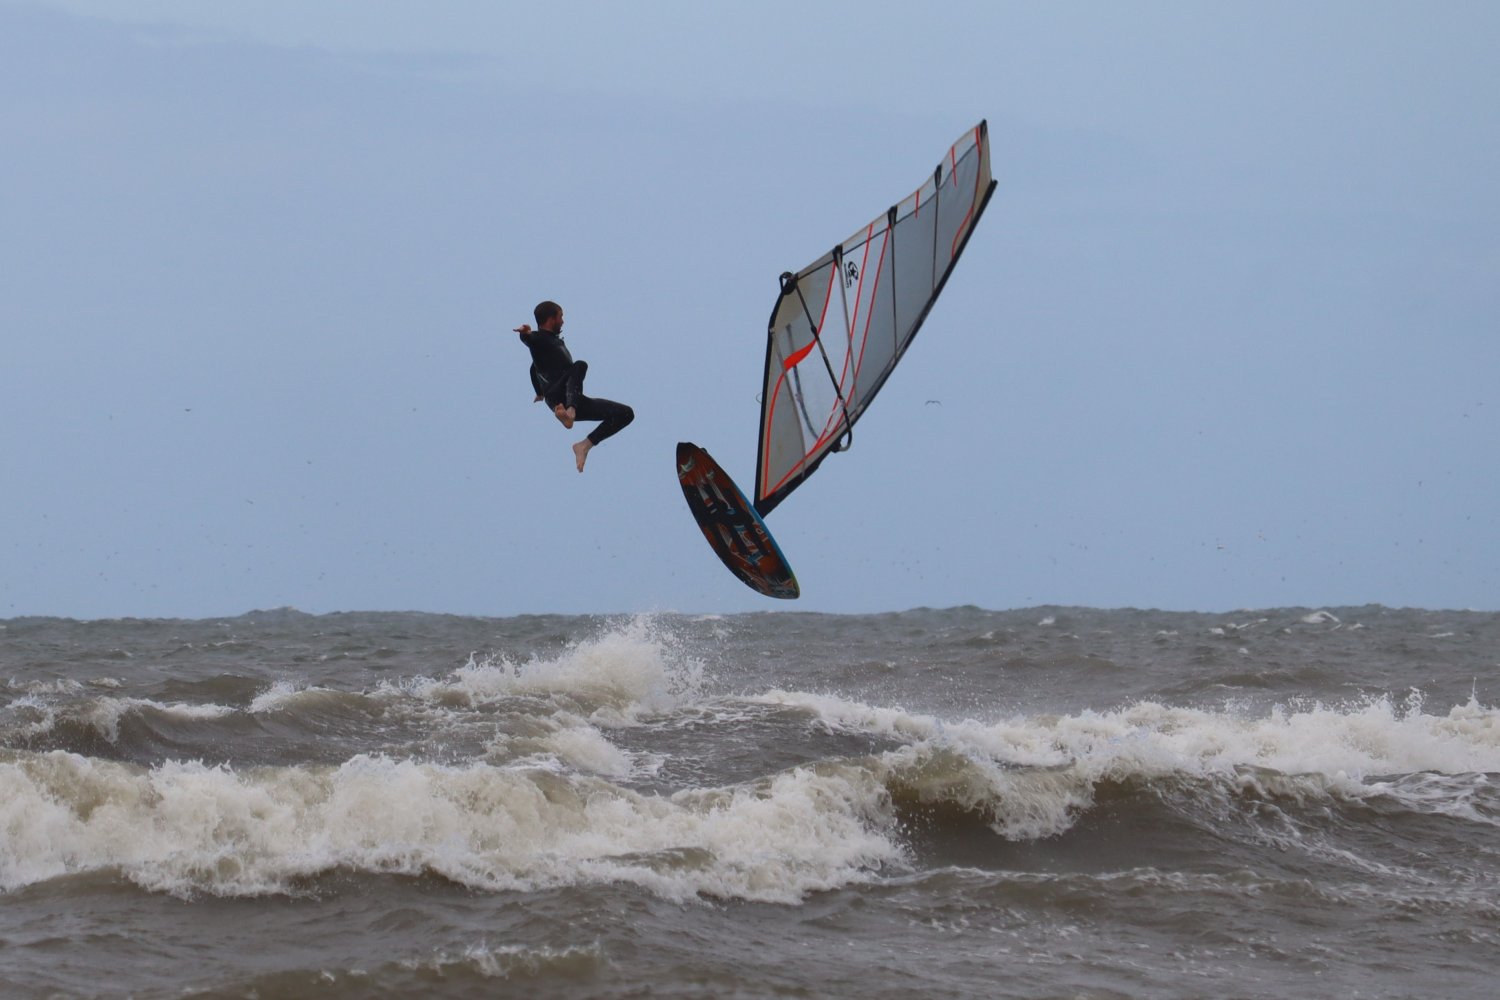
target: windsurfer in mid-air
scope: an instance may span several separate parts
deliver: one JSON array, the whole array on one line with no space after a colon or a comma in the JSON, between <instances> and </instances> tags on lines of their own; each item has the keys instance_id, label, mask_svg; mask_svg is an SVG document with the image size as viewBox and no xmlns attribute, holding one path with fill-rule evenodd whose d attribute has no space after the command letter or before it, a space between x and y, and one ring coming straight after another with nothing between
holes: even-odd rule
<instances>
[{"instance_id":1,"label":"windsurfer in mid-air","mask_svg":"<svg viewBox=\"0 0 1500 1000\"><path fill-rule=\"evenodd\" d=\"M634 417L633 409L625 404L584 395L581 389L588 370L586 361L574 361L561 335L564 320L563 309L556 302L544 301L535 306L536 331L526 323L514 329L533 357L529 375L536 394L534 401L545 401L565 428L571 428L576 421L602 421L586 437L572 446L578 471L583 472L587 454L593 447L630 424Z\"/></svg>"}]
</instances>

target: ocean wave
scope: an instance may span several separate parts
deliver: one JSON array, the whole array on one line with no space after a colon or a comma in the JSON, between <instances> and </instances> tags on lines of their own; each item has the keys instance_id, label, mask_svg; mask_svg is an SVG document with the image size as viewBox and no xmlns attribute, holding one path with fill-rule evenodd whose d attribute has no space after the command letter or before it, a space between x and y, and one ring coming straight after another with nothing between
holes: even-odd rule
<instances>
[{"instance_id":1,"label":"ocean wave","mask_svg":"<svg viewBox=\"0 0 1500 1000\"><path fill-rule=\"evenodd\" d=\"M102 869L115 870L144 889L180 895L249 896L295 892L301 881L335 869L398 875L436 874L477 889L525 891L597 883L633 884L672 901L706 897L793 903L809 892L861 881L904 856L891 831L888 794L867 770L854 766L801 768L744 786L656 795L635 792L598 778L476 764L444 766L361 756L338 767L267 768L244 771L198 763L170 763L147 769L60 752L15 755L0 762L0 824L9 834L0 845L0 887L11 890L41 881Z\"/></svg>"},{"instance_id":2,"label":"ocean wave","mask_svg":"<svg viewBox=\"0 0 1500 1000\"><path fill-rule=\"evenodd\" d=\"M303 997L313 993L321 997L399 997L437 994L453 996L468 990L484 996L501 987L495 980L552 991L565 984L592 982L612 967L605 949L599 942L561 947L505 945L483 941L461 948L437 949L426 955L377 963L367 968L316 968L282 971L215 985L210 994L272 998Z\"/></svg>"},{"instance_id":3,"label":"ocean wave","mask_svg":"<svg viewBox=\"0 0 1500 1000\"><path fill-rule=\"evenodd\" d=\"M906 744L880 757L884 780L901 799L983 813L997 834L1019 841L1064 834L1090 807L1100 785L1159 785L1174 781L1257 794L1360 801L1389 797L1410 810L1500 825L1483 798L1476 799L1469 776L1500 773L1500 712L1471 700L1440 715L1427 713L1419 695L1400 703L1384 696L1346 705L1276 706L1261 715L1231 708L1217 711L1144 702L1110 711L1014 718L990 722L956 721L824 695L775 690L755 700L805 711L820 726L881 736Z\"/></svg>"},{"instance_id":4,"label":"ocean wave","mask_svg":"<svg viewBox=\"0 0 1500 1000\"><path fill-rule=\"evenodd\" d=\"M420 677L381 684L378 693L391 697L410 697L444 706L477 707L517 697L544 698L592 716L596 721L625 725L635 724L643 717L671 712L701 696L705 681L703 662L680 651L671 636L649 617L638 616L596 638L572 643L558 656L516 660L504 655L470 656L466 664L443 678Z\"/></svg>"},{"instance_id":5,"label":"ocean wave","mask_svg":"<svg viewBox=\"0 0 1500 1000\"><path fill-rule=\"evenodd\" d=\"M398 965L411 971L435 973L443 982L451 981L456 973L471 973L483 979L526 979L540 977L584 978L596 975L608 968L608 958L598 942L588 945L554 948L482 943L470 946L459 952L440 951L427 958L402 960Z\"/></svg>"},{"instance_id":6,"label":"ocean wave","mask_svg":"<svg viewBox=\"0 0 1500 1000\"><path fill-rule=\"evenodd\" d=\"M707 898L784 902L903 871L933 840L1038 843L1070 834L1101 814L1143 830L1169 812L1181 837L1209 837L1205 851L1234 823L1278 848L1312 829L1303 846L1319 851L1318 813L1368 822L1391 816L1500 827L1500 713L1475 698L1438 712L1420 696L1185 707L1147 699L1109 709L962 717L949 710L911 711L867 692L856 697L779 688L724 695L697 654L649 619L638 618L532 656L474 655L446 675L368 679L354 692L292 678L193 689L203 704L175 700L182 688L151 689L155 699L48 681L22 690L0 715L25 748L0 752L0 887L12 889L67 876L114 871L144 889L182 896L296 894L329 872L442 877L483 892L624 883L673 901ZM221 764L175 759L224 746L250 756ZM1372 853L1366 863L1395 867L1409 862Z\"/></svg>"},{"instance_id":7,"label":"ocean wave","mask_svg":"<svg viewBox=\"0 0 1500 1000\"><path fill-rule=\"evenodd\" d=\"M109 744L120 744L122 725L129 721L137 721L154 735L164 725L222 719L236 712L231 706L177 702L166 703L147 698L125 697L108 697L65 702L43 696L29 695L17 699L5 707L3 714L10 732L22 742L36 741L54 735L63 735L90 745L101 740Z\"/></svg>"},{"instance_id":8,"label":"ocean wave","mask_svg":"<svg viewBox=\"0 0 1500 1000\"><path fill-rule=\"evenodd\" d=\"M887 748L845 757L830 756L736 784L645 793L621 783L661 765L662 756L619 748L585 717L561 712L531 719L527 733L498 734L491 759L449 765L361 753L340 764L246 768L173 761L146 767L63 752L8 752L0 761L0 887L11 889L69 875L115 870L142 888L184 896L295 893L306 881L337 869L405 876L435 874L475 889L528 891L593 884L630 884L675 902L701 897L783 902L901 870L910 860L913 816L953 829L985 829L1010 842L1037 842L1069 833L1102 802L1146 820L1165 807L1215 830L1242 821L1260 828L1251 838L1272 843L1297 839L1300 817L1356 807L1500 827L1500 797L1490 776L1500 772L1500 714L1473 701L1436 716L1416 698L1336 707L1313 705L1255 714L1139 704L1107 712L957 721L821 695L776 691L745 702L793 709L811 726L880 736Z\"/></svg>"},{"instance_id":9,"label":"ocean wave","mask_svg":"<svg viewBox=\"0 0 1500 1000\"><path fill-rule=\"evenodd\" d=\"M165 754L225 758L231 750L263 763L291 762L288 748L325 746L316 755L324 763L360 752L421 755L423 747L468 746L494 729L493 750L514 736L518 755L549 755L566 764L614 777L654 771L660 761L647 754L631 755L611 747L597 730L635 727L702 703L706 683L704 663L685 651L669 629L653 619L641 616L611 625L594 638L576 640L551 653L521 657L470 654L465 664L446 674L377 679L368 687L350 690L295 675L253 682L248 678L220 678L189 691L180 684L169 685L173 693L225 700L188 701L148 696L126 697L99 694L97 685L70 680L11 681L12 699L0 709L0 728L9 743L33 750L56 749L152 762ZM271 734L272 740L244 739Z\"/></svg>"}]
</instances>

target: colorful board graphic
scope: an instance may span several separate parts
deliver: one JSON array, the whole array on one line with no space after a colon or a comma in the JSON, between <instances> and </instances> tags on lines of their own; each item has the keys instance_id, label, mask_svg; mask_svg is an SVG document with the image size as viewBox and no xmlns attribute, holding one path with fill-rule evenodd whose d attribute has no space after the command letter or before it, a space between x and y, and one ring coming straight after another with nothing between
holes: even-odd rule
<instances>
[{"instance_id":1,"label":"colorful board graphic","mask_svg":"<svg viewBox=\"0 0 1500 1000\"><path fill-rule=\"evenodd\" d=\"M730 477L705 450L692 443L680 442L676 450L676 462L679 481L688 504L708 543L730 571L753 589L769 597L795 600L801 593L791 568L759 515Z\"/></svg>"}]
</instances>

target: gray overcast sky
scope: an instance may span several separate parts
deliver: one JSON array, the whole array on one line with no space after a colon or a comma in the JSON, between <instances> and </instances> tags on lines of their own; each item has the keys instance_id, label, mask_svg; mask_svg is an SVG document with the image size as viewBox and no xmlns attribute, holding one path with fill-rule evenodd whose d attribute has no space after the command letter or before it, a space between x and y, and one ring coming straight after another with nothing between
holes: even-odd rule
<instances>
[{"instance_id":1,"label":"gray overcast sky","mask_svg":"<svg viewBox=\"0 0 1500 1000\"><path fill-rule=\"evenodd\" d=\"M1500 6L1492 4L589 3L0 0L0 417L0 616L210 616L288 604L309 611L404 609L472 613L897 609L965 604L1002 608L1048 603L1214 610L1356 603L1500 609L1500 115ZM999 189L942 299L854 439L769 519L806 595L794 605L759 598L723 570L697 532L672 474L676 441L704 444L745 488L752 486L760 369L777 274L802 266L916 186L952 140L988 117ZM633 404L638 421L573 471L568 433L530 402L525 353L509 330L544 296L564 303L573 353L591 362L590 391Z\"/></svg>"}]
</instances>

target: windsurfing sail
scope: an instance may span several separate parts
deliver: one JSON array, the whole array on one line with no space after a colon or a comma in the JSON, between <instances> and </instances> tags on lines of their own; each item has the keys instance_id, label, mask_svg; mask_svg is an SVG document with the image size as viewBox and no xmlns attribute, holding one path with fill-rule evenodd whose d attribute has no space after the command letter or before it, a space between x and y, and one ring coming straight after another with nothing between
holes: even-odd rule
<instances>
[{"instance_id":1,"label":"windsurfing sail","mask_svg":"<svg viewBox=\"0 0 1500 1000\"><path fill-rule=\"evenodd\" d=\"M801 271L781 275L780 292L769 322L755 488L754 508L764 517L809 477L829 453L847 447L855 424L906 351L945 284L993 192L987 124L983 120L956 141L928 179L911 194Z\"/></svg>"}]
</instances>

